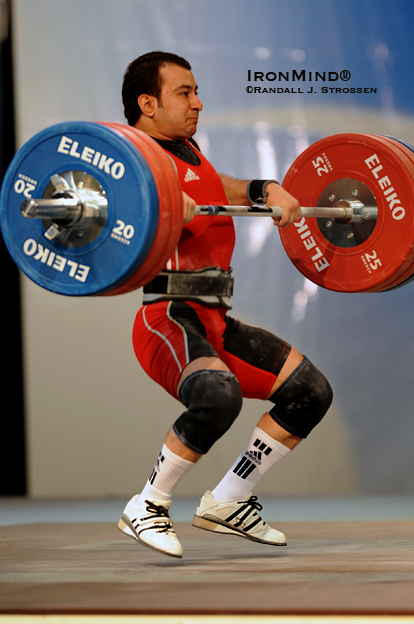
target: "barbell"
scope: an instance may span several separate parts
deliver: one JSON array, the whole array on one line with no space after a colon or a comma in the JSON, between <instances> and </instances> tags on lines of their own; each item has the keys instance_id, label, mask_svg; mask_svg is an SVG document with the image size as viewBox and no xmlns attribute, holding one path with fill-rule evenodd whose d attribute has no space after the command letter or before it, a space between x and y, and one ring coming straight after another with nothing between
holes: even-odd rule
<instances>
[{"instance_id":1,"label":"barbell","mask_svg":"<svg viewBox=\"0 0 414 624\"><path fill-rule=\"evenodd\" d=\"M146 134L132 127L116 123L69 122L46 128L28 141L15 155L4 178L0 199L0 221L4 239L11 255L21 270L37 284L53 292L71 296L126 294L148 283L163 269L178 243L182 230L183 212L181 186L172 161L164 150ZM290 259L302 274L321 287L342 292L378 292L401 286L414 277L414 198L414 148L393 137L359 134L339 134L317 141L299 155L286 174L283 185L302 205L302 216L290 227L279 230L283 245ZM196 208L196 215L281 216L281 207L203 205Z\"/></svg>"}]
</instances>

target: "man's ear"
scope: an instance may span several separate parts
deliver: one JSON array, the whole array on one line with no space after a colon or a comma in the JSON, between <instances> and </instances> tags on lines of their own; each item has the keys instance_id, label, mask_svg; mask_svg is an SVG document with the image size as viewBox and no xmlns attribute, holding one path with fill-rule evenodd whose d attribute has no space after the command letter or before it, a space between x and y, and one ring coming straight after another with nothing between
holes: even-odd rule
<instances>
[{"instance_id":1,"label":"man's ear","mask_svg":"<svg viewBox=\"0 0 414 624\"><path fill-rule=\"evenodd\" d=\"M155 113L155 104L158 99L152 96L145 94L141 94L137 101L142 113L148 117L152 118Z\"/></svg>"}]
</instances>

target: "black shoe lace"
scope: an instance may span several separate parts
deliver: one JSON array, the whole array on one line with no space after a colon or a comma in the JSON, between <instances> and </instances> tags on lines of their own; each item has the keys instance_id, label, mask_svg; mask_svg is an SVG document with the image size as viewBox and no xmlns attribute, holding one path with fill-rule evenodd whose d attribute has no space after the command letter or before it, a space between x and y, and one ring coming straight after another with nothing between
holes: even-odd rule
<instances>
[{"instance_id":1,"label":"black shoe lace","mask_svg":"<svg viewBox=\"0 0 414 624\"><path fill-rule=\"evenodd\" d=\"M259 511L263 510L263 505L258 502L258 496L253 495L246 501L238 501L240 505L241 504L250 505L252 508L252 510L255 509Z\"/></svg>"},{"instance_id":2,"label":"black shoe lace","mask_svg":"<svg viewBox=\"0 0 414 624\"><path fill-rule=\"evenodd\" d=\"M263 505L258 502L258 496L253 495L246 501L238 501L238 503L243 505L239 513L243 512L247 509L249 510L241 516L241 520L246 520L253 513L252 517L258 516L258 517L264 526L266 524L257 512L263 510Z\"/></svg>"},{"instance_id":3,"label":"black shoe lace","mask_svg":"<svg viewBox=\"0 0 414 624\"><path fill-rule=\"evenodd\" d=\"M157 526L156 531L161 533L162 532L167 532L173 529L171 520L167 509L161 505L157 505L150 501L146 499L146 509L149 514L148 516L145 516L144 520L148 520L154 518L165 518L165 522L157 522Z\"/></svg>"}]
</instances>

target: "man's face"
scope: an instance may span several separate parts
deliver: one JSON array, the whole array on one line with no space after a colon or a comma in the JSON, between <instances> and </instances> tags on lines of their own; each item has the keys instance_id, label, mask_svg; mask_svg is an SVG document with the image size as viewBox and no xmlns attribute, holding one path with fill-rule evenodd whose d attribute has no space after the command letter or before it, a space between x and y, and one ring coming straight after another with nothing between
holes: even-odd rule
<instances>
[{"instance_id":1,"label":"man's face","mask_svg":"<svg viewBox=\"0 0 414 624\"><path fill-rule=\"evenodd\" d=\"M157 134L156 138L167 139L187 139L193 136L196 132L199 113L202 109L202 105L197 95L197 86L191 71L174 64L168 64L160 69L160 73L162 81L162 88L159 102L155 101L155 111L153 119L154 127Z\"/></svg>"}]
</instances>

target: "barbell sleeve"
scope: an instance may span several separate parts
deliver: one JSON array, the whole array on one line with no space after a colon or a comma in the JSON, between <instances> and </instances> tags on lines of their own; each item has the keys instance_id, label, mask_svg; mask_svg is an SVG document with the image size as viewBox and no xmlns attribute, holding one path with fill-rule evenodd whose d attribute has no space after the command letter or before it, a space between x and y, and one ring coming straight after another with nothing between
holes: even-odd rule
<instances>
[{"instance_id":1,"label":"barbell sleeve","mask_svg":"<svg viewBox=\"0 0 414 624\"><path fill-rule=\"evenodd\" d=\"M28 199L22 202L20 210L24 217L29 218L51 219L54 221L72 221L80 214L81 206L78 198L61 197L49 199L45 198L39 199Z\"/></svg>"}]
</instances>

